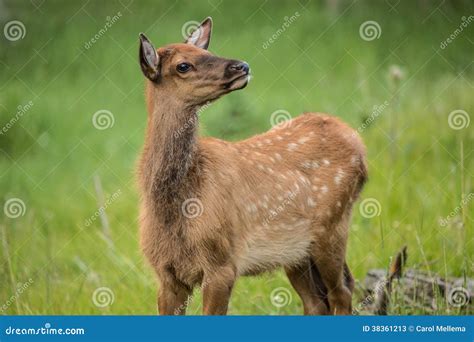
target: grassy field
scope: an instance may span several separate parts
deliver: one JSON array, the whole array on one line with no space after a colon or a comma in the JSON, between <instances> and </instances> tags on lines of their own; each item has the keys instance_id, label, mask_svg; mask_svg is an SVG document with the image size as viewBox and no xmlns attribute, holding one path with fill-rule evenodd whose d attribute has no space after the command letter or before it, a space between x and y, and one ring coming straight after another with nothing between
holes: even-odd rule
<instances>
[{"instance_id":1,"label":"grassy field","mask_svg":"<svg viewBox=\"0 0 474 342\"><path fill-rule=\"evenodd\" d=\"M157 46L182 40L183 24L212 16L215 24L210 50L219 55L247 60L254 76L249 86L214 103L201 116L201 134L235 141L271 128L271 113L284 109L294 117L304 111L330 112L359 129L368 149L370 179L354 211L347 260L359 282L370 268L386 268L392 256L406 243L409 253L409 266L446 276L473 277L474 265L473 217L474 123L468 124L474 113L473 22L474 6L471 1L408 2L393 4L382 1L205 1L50 1L42 3L0 0L0 17L3 29L13 20L21 21L19 37L13 32L0 36L0 190L1 197L0 310L1 314L155 314L155 276L144 260L138 247L137 220L137 190L134 177L135 162L142 145L146 118L143 96L143 78L137 61L138 33L144 31ZM230 314L301 314L301 303L281 271L256 278L239 279L231 301ZM424 310L397 302L390 313L417 314ZM271 293L291 291L284 306L272 304ZM435 314L459 314L441 298ZM112 121L97 129L92 117L99 111ZM198 292L189 313L200 314L200 296ZM105 200L107 222L98 218L99 208ZM360 26L369 21L376 35Z\"/></svg>"}]
</instances>

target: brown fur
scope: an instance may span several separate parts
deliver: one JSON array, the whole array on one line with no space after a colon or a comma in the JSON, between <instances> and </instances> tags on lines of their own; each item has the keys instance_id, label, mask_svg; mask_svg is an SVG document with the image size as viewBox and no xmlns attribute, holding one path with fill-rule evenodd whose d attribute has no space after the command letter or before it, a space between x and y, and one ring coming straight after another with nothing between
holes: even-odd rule
<instances>
[{"instance_id":1,"label":"brown fur","mask_svg":"<svg viewBox=\"0 0 474 342\"><path fill-rule=\"evenodd\" d=\"M239 70L230 67L239 61L216 57L196 46L208 44L211 22L205 21L199 29L207 41L190 44L173 44L157 50L155 65L141 67L147 77L146 97L149 116L144 148L139 162L138 175L141 194L140 222L141 247L160 279L159 310L161 314L182 314L193 288L202 283L205 314L225 314L234 282L239 275L253 275L280 267L284 267L292 284L302 298L306 314L350 314L353 280L345 261L345 253L351 209L367 177L364 146L356 132L336 118L324 114L306 113L263 134L235 143L212 138L202 138L197 135L197 111L201 105L246 85L248 80ZM190 199L197 199L203 210L197 217L188 218L183 211L183 203ZM193 70L183 75L176 71L176 65L184 61L192 63Z\"/></svg>"}]
</instances>

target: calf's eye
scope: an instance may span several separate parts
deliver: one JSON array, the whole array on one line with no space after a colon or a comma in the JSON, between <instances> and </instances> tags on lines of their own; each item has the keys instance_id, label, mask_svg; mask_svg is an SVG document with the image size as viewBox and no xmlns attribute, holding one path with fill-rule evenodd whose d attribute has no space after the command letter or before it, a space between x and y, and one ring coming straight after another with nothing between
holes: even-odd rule
<instances>
[{"instance_id":1,"label":"calf's eye","mask_svg":"<svg viewBox=\"0 0 474 342\"><path fill-rule=\"evenodd\" d=\"M181 63L177 65L176 70L181 73L183 73L187 72L191 69L191 65L187 63Z\"/></svg>"}]
</instances>

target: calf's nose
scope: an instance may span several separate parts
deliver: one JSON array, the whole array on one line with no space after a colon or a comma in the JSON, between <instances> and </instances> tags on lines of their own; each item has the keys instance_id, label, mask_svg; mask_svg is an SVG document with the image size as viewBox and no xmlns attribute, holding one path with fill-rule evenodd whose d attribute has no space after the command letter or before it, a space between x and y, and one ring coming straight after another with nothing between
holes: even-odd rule
<instances>
[{"instance_id":1,"label":"calf's nose","mask_svg":"<svg viewBox=\"0 0 474 342\"><path fill-rule=\"evenodd\" d=\"M242 71L246 73L250 72L249 71L249 67L248 63L244 62L239 62L231 64L228 66L229 70L236 72L237 71Z\"/></svg>"}]
</instances>

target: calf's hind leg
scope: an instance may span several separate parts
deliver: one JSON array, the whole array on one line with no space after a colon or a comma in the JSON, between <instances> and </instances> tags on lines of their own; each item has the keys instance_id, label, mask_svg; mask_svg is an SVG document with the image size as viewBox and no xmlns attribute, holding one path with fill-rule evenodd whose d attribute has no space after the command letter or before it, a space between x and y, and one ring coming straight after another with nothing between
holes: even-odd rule
<instances>
[{"instance_id":1,"label":"calf's hind leg","mask_svg":"<svg viewBox=\"0 0 474 342\"><path fill-rule=\"evenodd\" d=\"M334 226L323 230L319 230L316 239L317 243L312 248L312 256L326 287L330 314L349 315L352 310L352 301L353 279L349 269L345 262L345 254L347 237L348 219L343 217L340 222Z\"/></svg>"},{"instance_id":2,"label":"calf's hind leg","mask_svg":"<svg viewBox=\"0 0 474 342\"><path fill-rule=\"evenodd\" d=\"M293 287L300 297L303 303L304 311L304 315L325 315L329 313L327 303L325 286L317 269L312 260L306 260L306 261L297 266L285 268L286 273Z\"/></svg>"}]
</instances>

